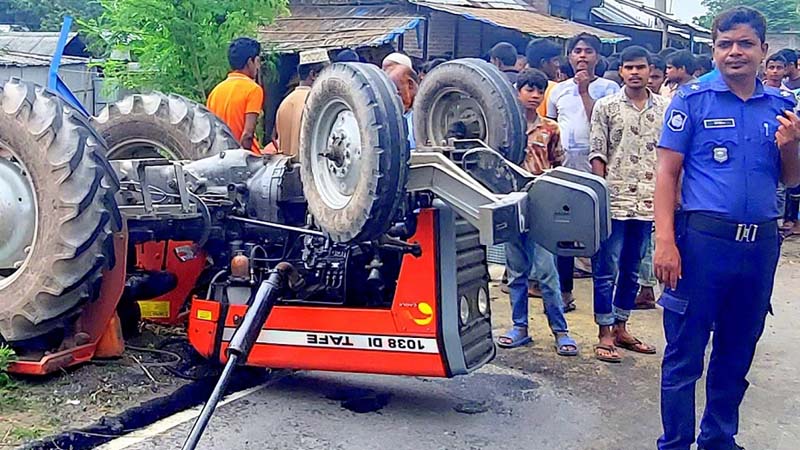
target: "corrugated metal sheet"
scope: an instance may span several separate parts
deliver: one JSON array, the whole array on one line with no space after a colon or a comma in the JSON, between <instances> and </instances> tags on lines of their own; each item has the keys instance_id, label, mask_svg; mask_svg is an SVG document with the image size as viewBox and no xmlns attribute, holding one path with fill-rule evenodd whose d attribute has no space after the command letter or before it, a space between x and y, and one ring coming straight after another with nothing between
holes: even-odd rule
<instances>
[{"instance_id":1,"label":"corrugated metal sheet","mask_svg":"<svg viewBox=\"0 0 800 450\"><path fill-rule=\"evenodd\" d=\"M482 8L505 9L527 10L532 8L528 4L521 0L430 0L425 3L432 3L444 5Z\"/></svg>"},{"instance_id":2,"label":"corrugated metal sheet","mask_svg":"<svg viewBox=\"0 0 800 450\"><path fill-rule=\"evenodd\" d=\"M526 10L486 8L467 7L425 2L418 2L419 5L442 11L460 15L468 19L479 21L495 26L514 29L536 37L568 39L583 32L587 32L597 35L603 42L612 43L629 40L629 37L563 19Z\"/></svg>"},{"instance_id":3,"label":"corrugated metal sheet","mask_svg":"<svg viewBox=\"0 0 800 450\"><path fill-rule=\"evenodd\" d=\"M15 66L19 67L36 66L49 66L52 59L52 55L47 55L33 54L24 52L10 51L0 48L0 66ZM85 58L62 56L61 62L61 66L80 64L87 64L89 60Z\"/></svg>"},{"instance_id":4,"label":"corrugated metal sheet","mask_svg":"<svg viewBox=\"0 0 800 450\"><path fill-rule=\"evenodd\" d=\"M0 33L0 50L24 53L36 55L53 55L55 51L60 33L54 32L8 32L6 33ZM68 43L77 36L77 33L69 33Z\"/></svg>"},{"instance_id":5,"label":"corrugated metal sheet","mask_svg":"<svg viewBox=\"0 0 800 450\"><path fill-rule=\"evenodd\" d=\"M412 16L407 8L396 6L316 6L291 5L290 10L291 16L277 19L274 23L260 30L258 36L262 43L280 53L292 53L308 49L321 48L329 49L352 48L364 46L376 46L392 41L398 36L417 27L422 17Z\"/></svg>"}]
</instances>

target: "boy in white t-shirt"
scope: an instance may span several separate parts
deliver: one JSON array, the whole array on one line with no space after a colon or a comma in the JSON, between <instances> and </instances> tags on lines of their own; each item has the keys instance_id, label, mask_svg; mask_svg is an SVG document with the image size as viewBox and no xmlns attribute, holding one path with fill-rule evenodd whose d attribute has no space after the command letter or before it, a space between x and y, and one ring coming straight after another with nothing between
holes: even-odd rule
<instances>
[{"instance_id":1,"label":"boy in white t-shirt","mask_svg":"<svg viewBox=\"0 0 800 450\"><path fill-rule=\"evenodd\" d=\"M560 129L562 146L565 152L564 166L586 172L591 172L591 166L588 158L590 151L590 121L595 101L620 91L620 86L613 81L596 77L595 70L599 60L602 45L600 39L593 34L581 33L570 40L568 44L568 60L576 76L558 84L550 93L547 105L547 116L557 121ZM574 257L557 257L557 263L563 300L566 305L574 305L573 286ZM575 306L570 306L567 310L572 310Z\"/></svg>"}]
</instances>

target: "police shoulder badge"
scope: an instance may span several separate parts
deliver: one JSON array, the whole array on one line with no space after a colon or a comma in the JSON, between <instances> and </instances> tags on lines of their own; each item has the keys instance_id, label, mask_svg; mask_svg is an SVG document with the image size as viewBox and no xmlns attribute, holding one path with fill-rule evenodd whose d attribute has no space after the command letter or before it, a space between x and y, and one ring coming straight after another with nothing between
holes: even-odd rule
<instances>
[{"instance_id":1,"label":"police shoulder badge","mask_svg":"<svg viewBox=\"0 0 800 450\"><path fill-rule=\"evenodd\" d=\"M687 119L687 115L683 112L678 110L672 110L666 125L673 131L676 132L680 132L684 130L685 123Z\"/></svg>"}]
</instances>

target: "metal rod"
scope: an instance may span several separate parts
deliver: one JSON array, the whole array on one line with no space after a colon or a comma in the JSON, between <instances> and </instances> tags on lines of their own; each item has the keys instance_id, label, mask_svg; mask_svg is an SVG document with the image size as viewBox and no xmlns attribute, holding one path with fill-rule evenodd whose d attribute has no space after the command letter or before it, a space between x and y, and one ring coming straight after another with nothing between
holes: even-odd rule
<instances>
[{"instance_id":1,"label":"metal rod","mask_svg":"<svg viewBox=\"0 0 800 450\"><path fill-rule=\"evenodd\" d=\"M229 383L232 373L236 366L239 356L236 354L230 354L219 380L212 393L209 399L205 404L188 437L182 447L182 450L195 450L211 418Z\"/></svg>"},{"instance_id":2,"label":"metal rod","mask_svg":"<svg viewBox=\"0 0 800 450\"><path fill-rule=\"evenodd\" d=\"M307 234L317 236L324 236L324 233L320 231L291 226L282 224L252 219L235 216L231 216L229 219L255 225L285 230L290 231L294 231L303 234Z\"/></svg>"}]
</instances>

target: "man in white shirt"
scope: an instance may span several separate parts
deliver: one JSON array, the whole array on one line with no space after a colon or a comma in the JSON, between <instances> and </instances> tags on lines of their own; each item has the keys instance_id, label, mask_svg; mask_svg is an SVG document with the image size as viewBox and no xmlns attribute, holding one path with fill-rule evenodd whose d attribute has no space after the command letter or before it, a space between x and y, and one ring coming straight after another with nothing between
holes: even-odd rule
<instances>
[{"instance_id":1,"label":"man in white shirt","mask_svg":"<svg viewBox=\"0 0 800 450\"><path fill-rule=\"evenodd\" d=\"M558 84L548 96L547 111L548 117L557 121L560 129L562 146L565 152L564 166L586 172L592 172L589 160L590 146L590 122L595 100L620 92L620 86L613 81L596 77L595 70L599 60L602 45L600 39L593 34L581 33L570 40L568 44L568 60L576 76ZM574 309L573 284L574 257L558 257L557 262L563 300L568 311Z\"/></svg>"},{"instance_id":2,"label":"man in white shirt","mask_svg":"<svg viewBox=\"0 0 800 450\"><path fill-rule=\"evenodd\" d=\"M595 69L599 59L602 44L597 36L583 32L569 41L568 48L568 59L575 73L574 77L560 83L554 88L549 97L547 111L549 118L557 120L561 131L562 145L566 153L565 166L586 172L592 172L588 158L590 147L589 139L590 133L590 120L595 101L620 91L619 85L610 80L595 76Z\"/></svg>"}]
</instances>

